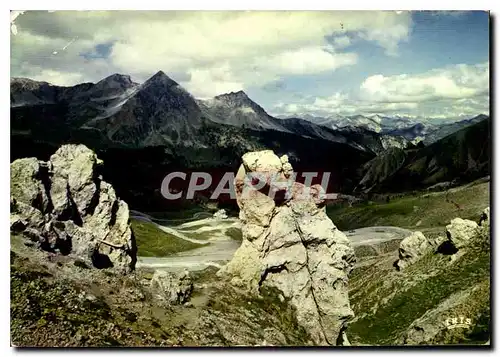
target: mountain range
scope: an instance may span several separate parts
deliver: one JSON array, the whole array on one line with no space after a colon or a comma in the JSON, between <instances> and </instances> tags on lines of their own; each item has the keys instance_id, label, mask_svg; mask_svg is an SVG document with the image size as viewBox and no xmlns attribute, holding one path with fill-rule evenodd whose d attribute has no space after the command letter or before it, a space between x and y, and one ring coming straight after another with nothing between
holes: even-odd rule
<instances>
[{"instance_id":1,"label":"mountain range","mask_svg":"<svg viewBox=\"0 0 500 357\"><path fill-rule=\"evenodd\" d=\"M371 180L365 180L361 186L359 182L366 174L360 167L394 150L416 150L419 141L426 145L432 144L460 129L484 121L489 117L482 115L463 121L441 125L415 122L412 118L356 115L348 117L328 118L278 118L270 115L242 91L223 94L208 100L197 99L163 72L159 72L141 84L134 82L128 75L114 74L96 83L84 83L69 87L57 86L24 78L12 78L10 86L11 98L11 159L32 155L45 160L47 154L63 143L74 142L82 143L99 152L107 163L106 174L124 199L138 205L152 205L151 196L164 201L158 191L162 179L169 170L177 169L235 170L243 153L254 150L271 149L280 155L286 154L297 171L328 171L333 173L332 188L338 192L352 191L356 187L360 187Z\"/></svg>"},{"instance_id":2,"label":"mountain range","mask_svg":"<svg viewBox=\"0 0 500 357\"><path fill-rule=\"evenodd\" d=\"M484 113L471 118L459 120L449 119L441 120L420 118L416 118L401 116L396 116L390 117L377 114L376 115L359 115L343 116L338 115L326 117L321 117L305 115L304 118L316 124L330 128L334 130L349 130L362 128L387 136L402 138L415 143L422 141L426 144L430 144L462 128L488 118ZM287 117L281 116L285 120Z\"/></svg>"},{"instance_id":3,"label":"mountain range","mask_svg":"<svg viewBox=\"0 0 500 357\"><path fill-rule=\"evenodd\" d=\"M361 169L362 177L359 184L354 190L358 192L399 192L430 187L439 183L449 183L453 180L455 184L466 183L489 174L491 170L490 156L491 148L491 122L488 118L462 128L431 144L417 149L404 150L399 148L393 147L364 164Z\"/></svg>"}]
</instances>

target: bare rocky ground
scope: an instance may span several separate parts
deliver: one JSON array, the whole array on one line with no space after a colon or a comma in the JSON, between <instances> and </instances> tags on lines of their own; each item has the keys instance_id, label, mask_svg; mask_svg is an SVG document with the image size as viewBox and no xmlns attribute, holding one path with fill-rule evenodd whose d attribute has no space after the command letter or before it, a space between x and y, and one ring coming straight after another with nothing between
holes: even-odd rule
<instances>
[{"instance_id":1,"label":"bare rocky ground","mask_svg":"<svg viewBox=\"0 0 500 357\"><path fill-rule=\"evenodd\" d=\"M278 292L265 290L259 298L216 278L217 267L201 267L197 253L207 246L167 258L153 258L149 268L147 258L139 258L138 267L133 274L126 276L107 270L95 270L77 258L40 251L26 246L24 239L13 235L11 247L12 344L19 346L221 346L248 345L313 345L305 330L297 324L295 311ZM398 257L397 250L402 239L409 231L395 227L367 227L346 232L353 245L358 260L350 277L349 297L355 316L346 329L351 345L456 344L483 344L489 342L489 296L490 288L488 239L477 239L459 254L447 255L431 251L421 260L403 271L397 271L393 266ZM182 270L173 263L191 260L194 285L193 296L185 305L170 305L159 299L149 285L155 269ZM471 318L474 324L468 328L447 329L444 324L447 318L457 316ZM182 228L184 232L195 231L200 228L200 222L193 222ZM232 240L220 240L234 245L235 250L240 243ZM212 222L210 231L215 232L216 222ZM233 254L224 252L224 259ZM207 261L218 262L208 256Z\"/></svg>"},{"instance_id":2,"label":"bare rocky ground","mask_svg":"<svg viewBox=\"0 0 500 357\"><path fill-rule=\"evenodd\" d=\"M216 268L210 268L193 274L194 286L193 294L188 302L182 305L167 305L150 286L153 270L139 268L130 275L122 275L111 270L98 270L90 267L78 258L58 255L26 247L23 239L17 236L11 237L11 341L14 346L59 347L99 346L220 346L279 345L312 345L307 333L297 324L294 311L279 293L270 289L264 289L259 297L219 280L215 275Z\"/></svg>"},{"instance_id":3,"label":"bare rocky ground","mask_svg":"<svg viewBox=\"0 0 500 357\"><path fill-rule=\"evenodd\" d=\"M297 322L296 312L288 303L288 299L271 287L263 287L253 294L216 277L214 269L199 271L191 278L188 273L173 274L146 269L136 268L137 248L135 235L130 226L128 205L117 198L113 188L98 175L102 163L91 150L82 145L63 145L46 163L33 158L16 160L11 165L11 341L14 346L59 347L82 346L218 346L261 345L306 345L312 343L310 337ZM135 226L148 234L141 244L166 243L172 248L199 247L198 241L167 227L158 227L152 224ZM212 244L208 242L200 247L207 247Z\"/></svg>"},{"instance_id":4,"label":"bare rocky ground","mask_svg":"<svg viewBox=\"0 0 500 357\"><path fill-rule=\"evenodd\" d=\"M452 246L453 237L443 235L439 239L430 240L424 251L416 253L406 265L398 264L405 269L396 269L395 264L405 257L401 251L391 251L385 254L368 256L360 259L350 278L350 299L355 315L349 326L349 335L352 345L436 345L451 344L482 345L490 342L490 234L488 226L479 228L469 235L467 242L458 249ZM453 319L468 320L469 324L449 327L447 323ZM458 228L460 222L454 220L446 231L453 232L453 223Z\"/></svg>"}]
</instances>

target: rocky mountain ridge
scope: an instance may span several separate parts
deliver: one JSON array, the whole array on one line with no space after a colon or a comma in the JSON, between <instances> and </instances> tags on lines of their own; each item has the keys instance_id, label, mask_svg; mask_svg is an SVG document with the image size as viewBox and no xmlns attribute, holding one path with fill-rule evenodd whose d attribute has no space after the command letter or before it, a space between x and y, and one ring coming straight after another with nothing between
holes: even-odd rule
<instances>
[{"instance_id":1,"label":"rocky mountain ridge","mask_svg":"<svg viewBox=\"0 0 500 357\"><path fill-rule=\"evenodd\" d=\"M372 115L358 115L347 116L335 115L327 117L318 117L307 115L302 116L307 120L316 124L330 128L330 129L343 131L350 130L363 129L378 133L386 137L397 139L399 141L409 141L415 144L421 141L428 145L450 134L463 128L479 122L488 118L488 115L482 114L467 119L459 118L429 120L425 118L413 118L401 116L383 116L378 114ZM286 120L289 117L283 116L279 117Z\"/></svg>"},{"instance_id":2,"label":"rocky mountain ridge","mask_svg":"<svg viewBox=\"0 0 500 357\"><path fill-rule=\"evenodd\" d=\"M435 142L428 146L424 146L418 149L404 150L396 147L392 147L363 165L360 170L363 177L360 181L357 190L367 192L395 192L429 187L438 183L455 181L455 184L470 182L481 177L489 176L490 170L491 122L489 118L480 120L474 124L465 127Z\"/></svg>"},{"instance_id":3,"label":"rocky mountain ridge","mask_svg":"<svg viewBox=\"0 0 500 357\"><path fill-rule=\"evenodd\" d=\"M142 84L134 83L128 75L115 74L95 83L85 83L71 87L61 87L25 79L11 79L11 159L35 155L44 160L63 143L84 143L107 160L106 173L120 195L137 208L145 206L163 208L166 203L157 190L165 174L174 169L191 170L195 169L236 171L239 159L245 152L272 148L278 155L287 155L298 171L333 172L330 190L347 193L357 187L364 191L374 185L371 178L378 169L366 171L367 161L380 162L389 159L382 167L390 168L395 161L387 156L397 148L410 158L433 155L424 149L414 150L418 144L414 137L420 140L427 134L424 124L416 124L408 128L393 129L391 133L377 133L362 127L351 126L336 130L299 118L279 119L270 115L242 91L221 95L207 101L197 100L164 73L160 71ZM433 169L428 170L419 164L411 168L411 180L397 180L395 187L400 191L401 182L435 183L442 179L454 179L454 172L443 173L425 181L426 176L432 176ZM392 181L380 185L389 175L382 173L376 180L380 189L386 189ZM375 116L369 120L379 123L390 122L393 118ZM436 144L445 150L438 155L449 155L446 145ZM410 123L411 119L399 118L392 125L400 121ZM486 117L477 117L478 124L486 121ZM475 125L472 119L462 125ZM351 120L364 120L360 115ZM461 156L458 161L470 160ZM448 128L455 128L458 124L454 123ZM480 161L484 161L484 152ZM416 176L425 177L417 180Z\"/></svg>"},{"instance_id":4,"label":"rocky mountain ridge","mask_svg":"<svg viewBox=\"0 0 500 357\"><path fill-rule=\"evenodd\" d=\"M36 136L54 140L58 143L69 138L77 138L87 145L106 147L145 147L163 145L170 145L190 147L205 147L206 145L198 130L203 124L212 123L259 131L274 131L298 135L303 137L343 143L362 150L377 153L383 151L385 146L393 144L389 141L380 139L373 131L361 135L357 127L332 128L299 118L282 120L270 115L242 91L219 95L209 100L196 99L163 72L160 71L142 84L134 83L128 75L114 74L94 84L86 83L72 87L58 87L45 82L36 82L28 79L16 78L11 79L11 109L13 133ZM38 122L51 122L50 131ZM401 138L396 138L398 147L407 143ZM357 135L351 136L357 129ZM376 145L369 144L375 140Z\"/></svg>"}]
</instances>

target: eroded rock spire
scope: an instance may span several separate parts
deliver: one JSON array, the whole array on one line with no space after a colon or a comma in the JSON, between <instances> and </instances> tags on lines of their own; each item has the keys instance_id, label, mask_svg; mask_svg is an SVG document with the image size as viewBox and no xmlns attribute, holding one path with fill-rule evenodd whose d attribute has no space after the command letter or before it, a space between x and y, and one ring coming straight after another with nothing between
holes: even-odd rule
<instances>
[{"instance_id":1,"label":"eroded rock spire","mask_svg":"<svg viewBox=\"0 0 500 357\"><path fill-rule=\"evenodd\" d=\"M242 158L243 162L235 179L235 185L242 224L243 242L231 261L219 271L219 275L229 277L233 283L247 287L254 291L265 285L278 288L296 309L298 322L307 329L316 344L321 345L348 344L344 334L346 323L353 315L348 296L348 276L353 267L355 260L354 252L346 235L338 230L326 214L324 204L323 191L320 185L311 186L310 190L302 184L288 180L292 169L286 156L280 158L270 150L246 153ZM248 174L255 174L267 181L264 189L256 190L249 188ZM287 181L289 185L281 184Z\"/></svg>"}]
</instances>

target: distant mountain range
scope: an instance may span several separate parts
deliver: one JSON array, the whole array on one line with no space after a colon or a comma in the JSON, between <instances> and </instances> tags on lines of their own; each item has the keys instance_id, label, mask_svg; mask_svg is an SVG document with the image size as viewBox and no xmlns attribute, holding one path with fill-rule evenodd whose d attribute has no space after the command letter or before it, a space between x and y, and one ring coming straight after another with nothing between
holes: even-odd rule
<instances>
[{"instance_id":1,"label":"distant mountain range","mask_svg":"<svg viewBox=\"0 0 500 357\"><path fill-rule=\"evenodd\" d=\"M406 147L409 141L431 143L461 128L485 119L485 114L470 119L452 123L434 124L427 121L421 123L409 117L372 115L339 116L324 118L308 116L301 118L277 118L270 115L242 91L219 95L210 100L197 100L164 72L160 71L142 84L134 83L128 75L113 74L95 84L85 83L70 87L61 87L22 78L12 78L11 83L11 107L14 114L25 112L35 107L44 107L39 116L49 116L43 120L43 127L49 121L55 120L52 135L59 130L64 132L70 127L73 132L77 131L94 137L105 146L145 147L170 144L196 147L200 145L195 138L195 132L205 121L256 130L272 130L347 144L360 149L378 152L391 146ZM352 134L361 130L378 133L379 143L374 146L372 139L368 146L361 140L352 140Z\"/></svg>"},{"instance_id":2,"label":"distant mountain range","mask_svg":"<svg viewBox=\"0 0 500 357\"><path fill-rule=\"evenodd\" d=\"M416 150L418 146L428 145L456 131L481 122L489 117L482 115L463 121L438 125L428 122L420 123L411 118L357 115L346 117L317 118L309 116L302 118L278 118L270 115L242 91L219 95L209 100L196 99L176 82L160 71L143 83L134 83L128 75L114 74L96 83L83 83L68 88L24 78L12 78L10 86L11 104L11 159L32 155L47 161L46 156L62 143L75 142L82 143L99 152L106 162L106 174L124 199L131 202L139 210L143 204L150 209L158 202L165 203L159 192L160 183L166 173L174 169L237 170L242 153L254 150L271 149L280 155L287 154L297 171L328 171L334 173L332 190L346 192L370 183L369 178L360 186L359 181L367 174L359 170L362 165L382 154L382 162L389 149L408 151ZM400 155L392 163L403 162Z\"/></svg>"},{"instance_id":3,"label":"distant mountain range","mask_svg":"<svg viewBox=\"0 0 500 357\"><path fill-rule=\"evenodd\" d=\"M460 120L447 119L445 120L429 120L422 118L413 118L401 116L388 117L376 114L367 116L362 115L319 117L305 115L304 119L308 120L316 124L330 128L334 130L350 130L358 128L362 128L384 135L395 137L402 137L409 141L414 141L414 143L421 141L428 145L462 128L488 118L488 115L480 114L470 119ZM280 118L287 119L284 116Z\"/></svg>"},{"instance_id":4,"label":"distant mountain range","mask_svg":"<svg viewBox=\"0 0 500 357\"><path fill-rule=\"evenodd\" d=\"M362 173L362 179L354 191L363 192L398 192L424 188L440 183L453 181L457 184L464 183L489 175L491 171L490 155L491 149L491 123L490 118L480 120L475 118L475 123L462 128L442 138L427 146L417 149L405 150L393 147L364 164L361 169Z\"/></svg>"}]
</instances>

